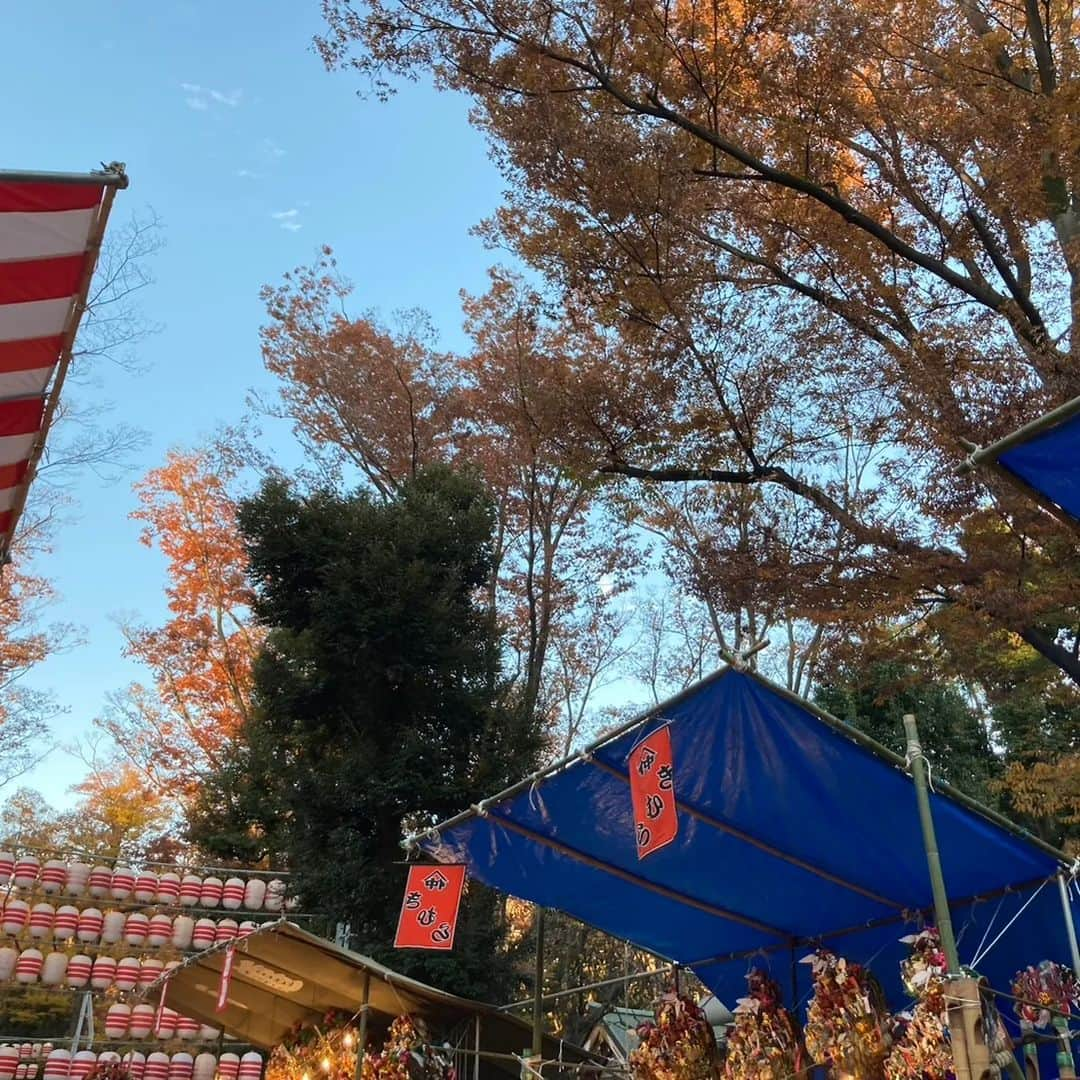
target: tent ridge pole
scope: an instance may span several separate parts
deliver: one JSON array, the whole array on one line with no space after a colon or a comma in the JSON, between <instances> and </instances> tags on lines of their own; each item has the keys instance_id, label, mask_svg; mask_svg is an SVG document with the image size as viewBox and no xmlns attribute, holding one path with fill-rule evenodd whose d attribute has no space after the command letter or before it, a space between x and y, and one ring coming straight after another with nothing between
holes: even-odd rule
<instances>
[{"instance_id":1,"label":"tent ridge pole","mask_svg":"<svg viewBox=\"0 0 1080 1080\"><path fill-rule=\"evenodd\" d=\"M1066 930L1070 951L1070 956L1074 973L1080 980L1080 949L1078 945L1076 928L1074 923L1069 895L1068 882L1065 873L1061 872L1057 877Z\"/></svg>"},{"instance_id":2,"label":"tent ridge pole","mask_svg":"<svg viewBox=\"0 0 1080 1080\"><path fill-rule=\"evenodd\" d=\"M926 763L919 737L916 718L913 714L905 714L903 718L909 760L914 782L934 905L936 923L943 951L947 960L949 973L953 975L960 975L960 964L952 925L947 892L944 879L929 797Z\"/></svg>"},{"instance_id":3,"label":"tent ridge pole","mask_svg":"<svg viewBox=\"0 0 1080 1080\"><path fill-rule=\"evenodd\" d=\"M970 471L976 466L988 460L996 459L999 455L1026 441L1030 438L1080 414L1080 396L1069 400L997 441L971 452L965 462L956 467L956 473L962 473Z\"/></svg>"}]
</instances>

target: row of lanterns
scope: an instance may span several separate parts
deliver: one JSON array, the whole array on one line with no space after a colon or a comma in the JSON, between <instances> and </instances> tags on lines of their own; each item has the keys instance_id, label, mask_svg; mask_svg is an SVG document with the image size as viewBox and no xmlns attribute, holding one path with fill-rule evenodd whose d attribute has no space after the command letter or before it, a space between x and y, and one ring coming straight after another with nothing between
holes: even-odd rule
<instances>
[{"instance_id":1,"label":"row of lanterns","mask_svg":"<svg viewBox=\"0 0 1080 1080\"><path fill-rule=\"evenodd\" d=\"M0 931L10 937L17 937L28 931L30 937L37 940L76 941L85 944L148 946L159 948L170 944L179 949L202 949L216 943L240 936L255 929L258 924L250 920L195 918L184 915L172 916L160 913L149 916L142 912L125 913L117 911L102 912L92 907L81 910L71 905L54 906L46 901L31 907L26 901L10 898L0 911Z\"/></svg>"},{"instance_id":2,"label":"row of lanterns","mask_svg":"<svg viewBox=\"0 0 1080 1080\"><path fill-rule=\"evenodd\" d=\"M99 956L95 959L82 954L69 957L64 953L55 951L43 956L41 951L33 948L25 949L20 953L10 947L0 948L0 983L13 979L20 984L33 984L39 982L46 986L82 989L106 990L114 987L122 991L131 991L137 986L150 986L165 972L179 966L179 961L164 962L154 957L125 957L118 960L108 956Z\"/></svg>"},{"instance_id":3,"label":"row of lanterns","mask_svg":"<svg viewBox=\"0 0 1080 1080\"><path fill-rule=\"evenodd\" d=\"M196 1056L183 1052L168 1055L158 1051L147 1055L133 1051L122 1056L115 1051L77 1051L73 1056L69 1050L52 1049L47 1052L41 1080L85 1080L98 1066L119 1065L125 1069L132 1080L216 1080L260 1080L263 1063L262 1056L254 1051L240 1055L225 1052L219 1056L209 1053L201 1053ZM30 1080L37 1077L37 1065L21 1059L18 1046L0 1046L0 1080Z\"/></svg>"},{"instance_id":4,"label":"row of lanterns","mask_svg":"<svg viewBox=\"0 0 1080 1080\"><path fill-rule=\"evenodd\" d=\"M43 864L34 856L15 857L11 852L0 852L0 885L28 891L38 888L49 895L88 896L95 899L108 899L146 904L180 905L193 907L279 911L296 906L286 895L287 888L284 880L230 877L224 880L215 876L204 877L191 873L182 876L173 872L158 874L151 871L138 872L126 867L92 866L88 863L48 860Z\"/></svg>"},{"instance_id":5,"label":"row of lanterns","mask_svg":"<svg viewBox=\"0 0 1080 1080\"><path fill-rule=\"evenodd\" d=\"M149 1004L130 1005L118 1003L110 1006L106 1014L104 1025L106 1036L109 1040L142 1039L153 1037L162 1040L177 1038L186 1041L212 1041L220 1035L220 1030L198 1023L194 1018L181 1015L174 1010L166 1008L159 1009Z\"/></svg>"}]
</instances>

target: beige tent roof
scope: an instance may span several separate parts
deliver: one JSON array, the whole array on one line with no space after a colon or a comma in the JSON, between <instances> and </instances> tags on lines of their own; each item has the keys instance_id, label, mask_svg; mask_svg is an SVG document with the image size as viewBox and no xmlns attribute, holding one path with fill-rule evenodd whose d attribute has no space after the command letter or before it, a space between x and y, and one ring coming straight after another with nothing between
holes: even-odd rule
<instances>
[{"instance_id":1,"label":"beige tent roof","mask_svg":"<svg viewBox=\"0 0 1080 1080\"><path fill-rule=\"evenodd\" d=\"M471 1020L468 1048L474 1048L475 1018L479 1017L481 1049L486 1053L519 1054L532 1043L530 1024L493 1007L451 995L397 973L370 958L342 948L286 922L246 938L235 954L228 1002L224 1013L214 1013L225 952L212 952L196 957L168 980L168 1006L265 1050L277 1045L297 1021L313 1022L330 1010L358 1011L362 1003L364 972L369 974L370 1029L376 1040L395 1017L405 1012L423 1017L434 1028L441 1031ZM581 1049L548 1036L544 1048L544 1058L580 1062L591 1057ZM516 1075L519 1071L513 1062L486 1062Z\"/></svg>"}]
</instances>

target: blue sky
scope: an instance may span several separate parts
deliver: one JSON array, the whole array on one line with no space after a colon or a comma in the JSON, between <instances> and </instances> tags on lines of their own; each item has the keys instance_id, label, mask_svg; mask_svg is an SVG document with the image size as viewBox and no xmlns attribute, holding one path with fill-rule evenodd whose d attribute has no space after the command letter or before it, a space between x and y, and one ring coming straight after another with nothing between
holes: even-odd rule
<instances>
[{"instance_id":1,"label":"blue sky","mask_svg":"<svg viewBox=\"0 0 1080 1080\"><path fill-rule=\"evenodd\" d=\"M150 206L164 222L166 246L152 261L156 283L141 296L144 314L165 328L139 349L150 371L136 378L106 366L101 392L116 405L115 417L142 426L151 436L139 473L159 463L170 446L195 444L222 423L241 418L248 389L270 387L258 351L259 289L330 242L356 288L356 307L424 307L431 312L449 347L460 343L459 288L481 289L493 255L467 233L498 201L501 184L480 136L467 126L466 101L410 85L388 104L358 99L356 77L326 73L309 45L320 24L317 0L236 0L159 4L112 0L102 4L7 5L0 22L0 81L6 95L3 168L80 171L110 160L126 161L132 185L116 199L114 224ZM130 485L136 473L109 485L88 474L77 483L78 511L59 533L53 554L42 565L61 593L51 617L82 626L86 644L43 665L33 684L54 690L69 712L55 728L59 739L73 739L100 711L107 693L140 676L140 668L124 661L114 615L132 613L153 624L164 618L163 561L138 543ZM83 770L76 760L57 753L28 780L56 800ZM295 458L287 433L278 432L269 446L282 461Z\"/></svg>"}]
</instances>

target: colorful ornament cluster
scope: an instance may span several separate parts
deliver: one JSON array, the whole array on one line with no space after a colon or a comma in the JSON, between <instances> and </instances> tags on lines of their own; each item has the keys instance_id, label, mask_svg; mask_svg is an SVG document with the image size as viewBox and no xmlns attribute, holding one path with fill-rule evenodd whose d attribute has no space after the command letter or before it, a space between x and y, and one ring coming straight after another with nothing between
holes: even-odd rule
<instances>
[{"instance_id":1,"label":"colorful ornament cluster","mask_svg":"<svg viewBox=\"0 0 1080 1080\"><path fill-rule=\"evenodd\" d=\"M880 988L866 969L827 950L821 949L803 960L812 966L814 992L808 1007L805 1035L806 1046L812 1061L858 1080L881 1080L884 1074L884 1063L889 1044L889 1017Z\"/></svg>"},{"instance_id":2,"label":"colorful ornament cluster","mask_svg":"<svg viewBox=\"0 0 1080 1080\"><path fill-rule=\"evenodd\" d=\"M1044 961L1037 966L1030 966L1013 976L1012 995L1022 1000L1014 1005L1019 1019L1035 1028L1044 1029L1050 1027L1056 1019L1066 1021L1074 1010L1080 1009L1080 983L1073 972L1065 966L1049 961Z\"/></svg>"},{"instance_id":3,"label":"colorful ornament cluster","mask_svg":"<svg viewBox=\"0 0 1080 1080\"><path fill-rule=\"evenodd\" d=\"M723 1080L785 1080L803 1071L809 1065L804 1042L795 1017L782 1005L779 986L763 972L754 968L748 975L748 996L739 1000L735 1013L735 1022L727 1041L727 1053L723 1067Z\"/></svg>"},{"instance_id":4,"label":"colorful ornament cluster","mask_svg":"<svg viewBox=\"0 0 1080 1080\"><path fill-rule=\"evenodd\" d=\"M916 1002L910 1013L896 1018L893 1025L893 1044L885 1063L886 1080L952 1080L954 1065L947 1023L947 1007L945 999L945 978L947 964L936 928L927 928L919 933L901 939L911 950L909 957L901 964L901 978L906 991Z\"/></svg>"},{"instance_id":5,"label":"colorful ornament cluster","mask_svg":"<svg viewBox=\"0 0 1080 1080\"><path fill-rule=\"evenodd\" d=\"M362 1080L456 1080L456 1071L450 1062L431 1047L422 1022L407 1015L396 1017L391 1026L381 1052L366 1055L363 1063Z\"/></svg>"},{"instance_id":6,"label":"colorful ornament cluster","mask_svg":"<svg viewBox=\"0 0 1080 1080\"><path fill-rule=\"evenodd\" d=\"M640 1042L629 1058L629 1065L635 1080L709 1080L718 1074L718 1051L713 1030L696 1002L673 991L662 996L655 1009L655 1021L643 1023L636 1029Z\"/></svg>"},{"instance_id":7,"label":"colorful ornament cluster","mask_svg":"<svg viewBox=\"0 0 1080 1080\"><path fill-rule=\"evenodd\" d=\"M95 1052L88 1050L77 1051L73 1056L69 1050L55 1048L50 1044L26 1044L16 1046L0 1045L0 1080L90 1080L216 1080L259 1080L262 1069L262 1056L254 1051L242 1055L202 1053L194 1056L185 1052L172 1053L154 1052L147 1055L134 1050L122 1055L114 1051Z\"/></svg>"}]
</instances>

